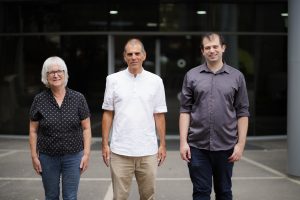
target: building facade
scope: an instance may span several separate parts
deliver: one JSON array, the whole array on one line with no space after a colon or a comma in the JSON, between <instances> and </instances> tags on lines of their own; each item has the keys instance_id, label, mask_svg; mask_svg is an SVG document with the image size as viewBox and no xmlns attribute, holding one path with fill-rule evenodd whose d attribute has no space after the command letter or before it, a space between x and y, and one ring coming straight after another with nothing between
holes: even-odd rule
<instances>
[{"instance_id":1,"label":"building facade","mask_svg":"<svg viewBox=\"0 0 300 200\"><path fill-rule=\"evenodd\" d=\"M122 55L124 43L131 37L138 37L144 42L147 53L147 61L143 64L146 69L161 76L165 85L168 109L167 118L167 135L178 135L179 95L184 75L188 70L202 63L200 47L200 36L205 32L216 31L223 34L227 43L225 58L226 63L237 68L244 73L247 84L251 111L249 134L253 136L280 135L285 135L287 131L287 65L288 0L282 0L170 0L146 0L142 1L132 0L123 1L119 0L102 1L56 0L0 0L0 134L28 134L28 112L34 95L41 91L44 87L40 80L42 64L47 57L55 55L62 57L66 62L70 76L68 86L83 93L86 97L92 113L93 136L100 136L101 106L103 99L106 76L126 67Z\"/></svg>"}]
</instances>

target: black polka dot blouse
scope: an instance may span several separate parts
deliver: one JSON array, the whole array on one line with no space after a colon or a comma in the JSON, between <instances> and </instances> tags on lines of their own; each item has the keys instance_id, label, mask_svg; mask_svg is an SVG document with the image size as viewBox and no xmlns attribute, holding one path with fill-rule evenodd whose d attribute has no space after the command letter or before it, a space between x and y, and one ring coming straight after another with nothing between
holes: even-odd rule
<instances>
[{"instance_id":1,"label":"black polka dot blouse","mask_svg":"<svg viewBox=\"0 0 300 200\"><path fill-rule=\"evenodd\" d=\"M47 89L40 93L36 95L32 104L30 111L30 119L33 121L39 121L37 144L38 151L49 155L62 155L79 152L83 150L83 131L81 125L81 121L91 116L85 97L80 93L76 91L66 88L66 94L60 108L57 103L50 89Z\"/></svg>"}]
</instances>

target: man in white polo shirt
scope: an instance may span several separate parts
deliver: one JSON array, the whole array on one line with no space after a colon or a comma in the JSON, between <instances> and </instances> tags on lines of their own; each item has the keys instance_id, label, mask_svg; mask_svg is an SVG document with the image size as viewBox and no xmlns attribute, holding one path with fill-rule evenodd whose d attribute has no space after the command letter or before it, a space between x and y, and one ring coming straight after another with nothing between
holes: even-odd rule
<instances>
[{"instance_id":1,"label":"man in white polo shirt","mask_svg":"<svg viewBox=\"0 0 300 200\"><path fill-rule=\"evenodd\" d=\"M145 70L142 65L146 58L146 53L143 45L141 41L137 39L130 39L125 45L123 54L124 59L128 66L125 70L107 76L104 100L102 107L103 111L102 124L102 150L103 160L107 166L110 166L112 179L114 200L124 200L128 199L132 179L134 175L137 181L141 200L151 200L155 198L155 182L157 167L163 163L166 157L165 130L165 114L167 111L164 88L162 79L158 76ZM109 147L109 133L112 132L111 142ZM156 131L159 136L159 147L158 145Z\"/></svg>"}]
</instances>

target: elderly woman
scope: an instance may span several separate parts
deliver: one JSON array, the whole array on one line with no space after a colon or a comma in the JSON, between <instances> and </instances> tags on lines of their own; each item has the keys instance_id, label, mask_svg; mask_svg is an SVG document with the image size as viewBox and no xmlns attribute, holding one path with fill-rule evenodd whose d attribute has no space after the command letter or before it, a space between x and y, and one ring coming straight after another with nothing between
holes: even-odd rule
<instances>
[{"instance_id":1,"label":"elderly woman","mask_svg":"<svg viewBox=\"0 0 300 200\"><path fill-rule=\"evenodd\" d=\"M35 96L30 111L29 138L33 167L37 174L41 175L45 193L45 200L58 200L60 195L60 176L62 180L62 193L63 199L77 199L77 193L81 174L87 169L90 155L91 132L90 121L90 112L86 100L82 94L66 87L68 80L68 71L65 63L60 57L50 57L44 62L41 74L41 80L47 88L43 91Z\"/></svg>"}]
</instances>

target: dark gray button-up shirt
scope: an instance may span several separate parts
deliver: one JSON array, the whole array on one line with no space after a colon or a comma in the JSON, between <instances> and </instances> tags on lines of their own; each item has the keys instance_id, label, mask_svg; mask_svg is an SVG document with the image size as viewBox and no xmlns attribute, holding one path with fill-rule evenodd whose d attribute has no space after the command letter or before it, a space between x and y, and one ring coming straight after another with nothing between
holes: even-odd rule
<instances>
[{"instance_id":1,"label":"dark gray button-up shirt","mask_svg":"<svg viewBox=\"0 0 300 200\"><path fill-rule=\"evenodd\" d=\"M236 69L225 64L223 66L216 74L209 70L206 64L203 64L188 71L184 79L181 96L181 102L180 113L190 113L191 118L188 136L188 141L189 145L198 148L213 151L228 150L234 147L237 142L238 137L237 130L237 118L245 116L249 117L249 104L246 86L244 77L242 73Z\"/></svg>"}]
</instances>

